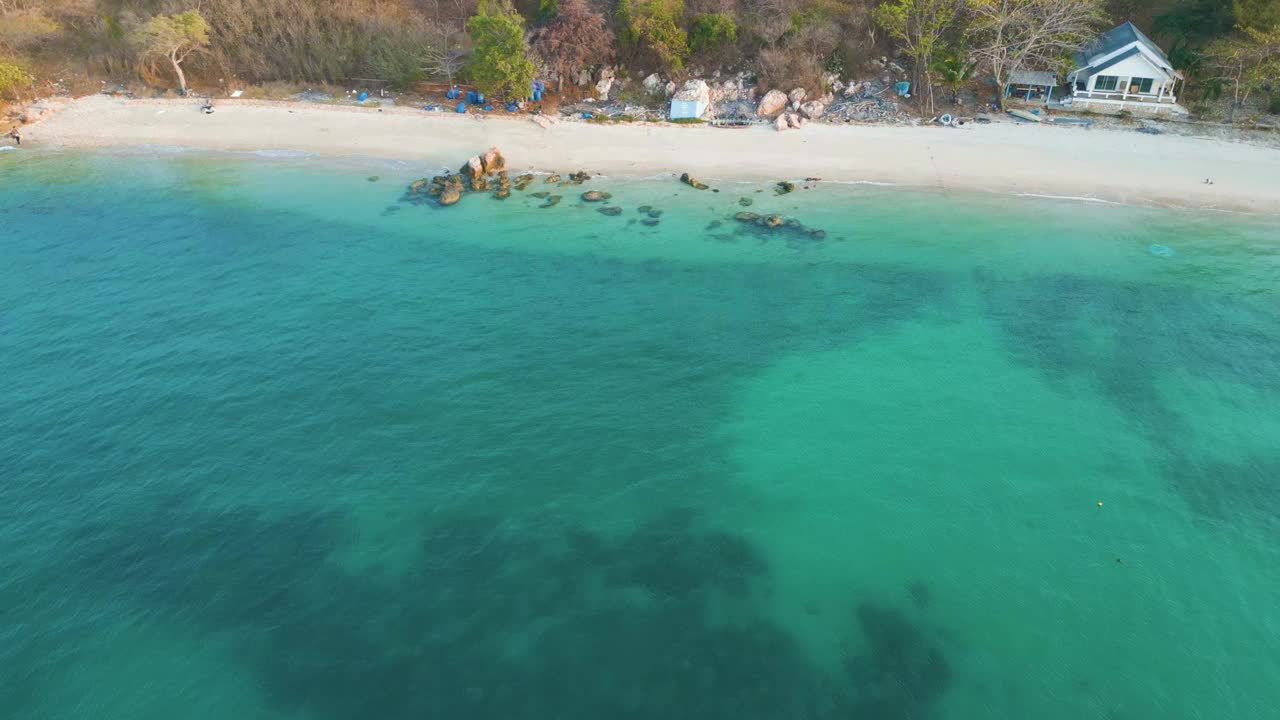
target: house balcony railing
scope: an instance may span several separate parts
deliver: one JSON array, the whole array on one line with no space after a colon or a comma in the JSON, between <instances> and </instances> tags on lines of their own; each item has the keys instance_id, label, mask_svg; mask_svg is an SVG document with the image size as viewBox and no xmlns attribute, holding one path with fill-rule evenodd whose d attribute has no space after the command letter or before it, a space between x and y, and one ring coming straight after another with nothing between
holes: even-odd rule
<instances>
[{"instance_id":1,"label":"house balcony railing","mask_svg":"<svg viewBox=\"0 0 1280 720\"><path fill-rule=\"evenodd\" d=\"M1162 95L1142 93L1129 93L1118 91L1098 91L1074 91L1073 97L1081 99L1091 99L1124 102L1160 104L1176 104L1176 97L1168 94Z\"/></svg>"}]
</instances>

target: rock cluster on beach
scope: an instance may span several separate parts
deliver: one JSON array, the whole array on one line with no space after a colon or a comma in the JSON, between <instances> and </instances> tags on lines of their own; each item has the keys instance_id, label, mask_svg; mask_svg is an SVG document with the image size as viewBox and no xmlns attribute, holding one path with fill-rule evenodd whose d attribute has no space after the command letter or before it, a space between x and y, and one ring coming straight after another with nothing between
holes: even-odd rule
<instances>
[{"instance_id":1,"label":"rock cluster on beach","mask_svg":"<svg viewBox=\"0 0 1280 720\"><path fill-rule=\"evenodd\" d=\"M525 191L535 180L533 173L524 173L512 178L506 168L506 159L497 148L491 148L484 153L468 159L456 174L449 174L414 180L408 187L404 200L415 203L434 201L442 207L457 204L466 194L485 193L499 200L509 198L513 191ZM786 236L791 240L822 240L827 235L823 230L806 227L796 219L780 215L740 211L732 218L750 230L769 236L776 234ZM542 202L535 206L540 209L554 208L562 203L564 195L552 193L554 189L580 185L591 179L591 175L583 170L564 176L553 173L545 177L543 183L548 189L529 192L528 196ZM623 215L624 208L612 203L613 193L596 189L584 189L577 195L583 205L595 205L595 212L607 217L617 217ZM650 227L660 225L663 209L649 205L642 205L637 208L640 218L627 221L628 225L638 222ZM681 173L678 181L700 191L710 189L708 185L687 173ZM795 184L786 180L776 182L773 187L777 195L789 194L797 188ZM734 201L739 207L747 207L753 204L752 198L740 197ZM722 221L714 221L710 227L719 227Z\"/></svg>"}]
</instances>

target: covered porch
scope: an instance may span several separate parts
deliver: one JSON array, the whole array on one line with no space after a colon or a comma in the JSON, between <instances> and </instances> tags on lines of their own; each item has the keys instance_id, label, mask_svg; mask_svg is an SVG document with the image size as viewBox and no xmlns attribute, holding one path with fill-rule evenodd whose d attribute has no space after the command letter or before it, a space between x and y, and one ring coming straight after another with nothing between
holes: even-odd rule
<instances>
[{"instance_id":1,"label":"covered porch","mask_svg":"<svg viewBox=\"0 0 1280 720\"><path fill-rule=\"evenodd\" d=\"M1011 74L1004 90L1004 98L1012 100L1016 100L1029 103L1042 103L1046 105L1050 104L1053 100L1055 89L1058 85L1055 73L1044 71L1033 71L1021 70Z\"/></svg>"}]
</instances>

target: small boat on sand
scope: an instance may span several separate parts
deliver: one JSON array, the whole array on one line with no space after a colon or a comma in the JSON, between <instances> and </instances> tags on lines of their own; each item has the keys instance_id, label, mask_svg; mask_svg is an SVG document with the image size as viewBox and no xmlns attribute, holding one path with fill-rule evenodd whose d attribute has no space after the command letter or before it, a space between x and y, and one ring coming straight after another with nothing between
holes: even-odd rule
<instances>
[{"instance_id":1,"label":"small boat on sand","mask_svg":"<svg viewBox=\"0 0 1280 720\"><path fill-rule=\"evenodd\" d=\"M1040 116L1028 111L1020 109L1011 109L1007 111L1009 115L1021 120L1039 123L1043 120Z\"/></svg>"}]
</instances>

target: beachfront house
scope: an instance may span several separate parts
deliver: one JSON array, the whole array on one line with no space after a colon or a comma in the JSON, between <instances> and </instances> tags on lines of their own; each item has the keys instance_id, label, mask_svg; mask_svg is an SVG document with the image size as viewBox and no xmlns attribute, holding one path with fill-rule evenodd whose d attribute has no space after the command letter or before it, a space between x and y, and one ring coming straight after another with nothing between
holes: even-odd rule
<instances>
[{"instance_id":1,"label":"beachfront house","mask_svg":"<svg viewBox=\"0 0 1280 720\"><path fill-rule=\"evenodd\" d=\"M1071 92L1062 102L1071 109L1114 114L1125 110L1135 114L1156 115L1170 113L1184 114L1186 110L1176 104L1176 93L1183 76L1173 68L1164 52L1149 38L1130 22L1125 22L1100 36L1075 54L1075 68L1067 76L1067 85Z\"/></svg>"}]
</instances>

